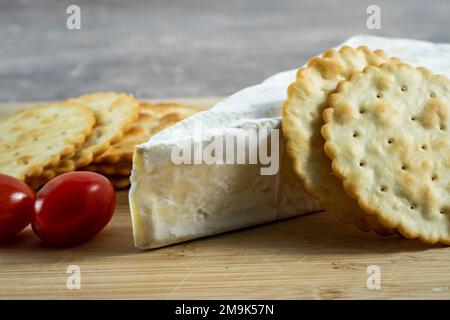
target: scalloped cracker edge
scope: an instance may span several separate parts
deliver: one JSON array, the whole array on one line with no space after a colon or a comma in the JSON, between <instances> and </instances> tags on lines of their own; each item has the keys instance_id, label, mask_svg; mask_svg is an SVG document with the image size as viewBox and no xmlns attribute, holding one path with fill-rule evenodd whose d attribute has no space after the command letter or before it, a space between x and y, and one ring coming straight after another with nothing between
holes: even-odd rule
<instances>
[{"instance_id":1,"label":"scalloped cracker edge","mask_svg":"<svg viewBox=\"0 0 450 320\"><path fill-rule=\"evenodd\" d=\"M139 118L129 131L118 141L110 146L106 152L102 154L93 161L98 164L101 163L103 164L108 163L113 164L123 162L131 162L133 157L133 153L136 145L146 142L152 136L158 132L194 114L204 110L193 106L174 102L156 103L141 102L140 107Z\"/></svg>"}]
</instances>

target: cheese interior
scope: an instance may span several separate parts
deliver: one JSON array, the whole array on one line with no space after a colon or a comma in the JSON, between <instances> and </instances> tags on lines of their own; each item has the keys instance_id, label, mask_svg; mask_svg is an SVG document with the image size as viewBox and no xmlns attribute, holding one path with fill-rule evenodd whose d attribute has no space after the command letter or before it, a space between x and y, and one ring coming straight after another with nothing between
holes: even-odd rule
<instances>
[{"instance_id":1,"label":"cheese interior","mask_svg":"<svg viewBox=\"0 0 450 320\"><path fill-rule=\"evenodd\" d=\"M150 149L138 148L135 153L130 198L135 245L140 248L152 248L227 231L285 218L301 214L321 210L318 202L306 194L295 177L282 151L280 170L277 175L261 175L259 164L205 164L177 165L168 159L168 150L163 146ZM166 157L166 162L160 159ZM151 160L158 157L158 161Z\"/></svg>"}]
</instances>

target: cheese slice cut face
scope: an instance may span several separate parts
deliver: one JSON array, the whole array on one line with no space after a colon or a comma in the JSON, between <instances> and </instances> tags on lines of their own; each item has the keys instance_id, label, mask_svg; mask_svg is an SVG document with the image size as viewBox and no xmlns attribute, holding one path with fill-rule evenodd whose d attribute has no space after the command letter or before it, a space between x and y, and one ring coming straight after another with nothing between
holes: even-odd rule
<instances>
[{"instance_id":1,"label":"cheese slice cut face","mask_svg":"<svg viewBox=\"0 0 450 320\"><path fill-rule=\"evenodd\" d=\"M137 149L134 156L130 202L135 245L139 248L154 248L174 243L259 224L320 210L318 202L305 193L299 181L294 177L288 160L281 151L280 169L276 175L262 175L261 170L263 166L259 164L174 164L170 157L172 146L163 144L148 147L142 146ZM270 121L264 125L276 125L278 121Z\"/></svg>"}]
</instances>

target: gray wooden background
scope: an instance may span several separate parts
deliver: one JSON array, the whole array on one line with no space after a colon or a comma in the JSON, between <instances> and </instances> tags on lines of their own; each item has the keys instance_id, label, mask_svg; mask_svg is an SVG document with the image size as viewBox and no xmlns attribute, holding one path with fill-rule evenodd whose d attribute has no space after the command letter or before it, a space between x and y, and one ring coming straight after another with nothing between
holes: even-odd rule
<instances>
[{"instance_id":1,"label":"gray wooden background","mask_svg":"<svg viewBox=\"0 0 450 320\"><path fill-rule=\"evenodd\" d=\"M11 0L0 0L0 101L20 101L61 99L96 90L113 90L130 92L139 97L157 98L183 96L228 95L241 88L259 82L271 74L300 66L311 56L339 43L349 36L361 33L413 38L450 43L450 0L431 1L386 1L374 0L328 1L320 0L308 1L290 0L286 1L268 0L154 0L103 1ZM382 29L374 32L366 28L366 9L371 3L381 6ZM66 7L74 3L81 7L81 30L67 30L66 25Z\"/></svg>"}]
</instances>

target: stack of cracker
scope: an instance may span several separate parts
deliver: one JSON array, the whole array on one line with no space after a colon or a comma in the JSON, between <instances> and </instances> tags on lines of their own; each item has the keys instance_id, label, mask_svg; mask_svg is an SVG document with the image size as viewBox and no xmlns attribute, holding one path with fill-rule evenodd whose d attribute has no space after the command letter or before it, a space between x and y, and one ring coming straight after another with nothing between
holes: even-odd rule
<instances>
[{"instance_id":1,"label":"stack of cracker","mask_svg":"<svg viewBox=\"0 0 450 320\"><path fill-rule=\"evenodd\" d=\"M126 188L129 184L129 178L132 168L132 161L134 149L136 145L146 142L152 136L162 130L202 110L193 106L170 102L164 103L156 103L140 102L139 117L128 132L124 136L123 138L110 146L107 151L100 155L89 165L83 168L85 170L94 171L102 174L108 177L116 188Z\"/></svg>"},{"instance_id":2,"label":"stack of cracker","mask_svg":"<svg viewBox=\"0 0 450 320\"><path fill-rule=\"evenodd\" d=\"M356 48L344 47L337 51L331 50L318 57L313 58L306 66L298 71L297 80L288 88L288 97L283 106L282 115L282 129L287 141L287 151L293 162L294 170L303 183L307 191L320 200L325 209L335 213L339 220L353 223L360 229L366 231L373 230L382 235L388 235L396 231L408 238L417 238L429 243L442 242L450 245L450 138L448 129L450 124L450 80L440 75L434 75L424 68L415 68L402 63L399 59L387 57L382 51L371 51L365 47Z\"/></svg>"},{"instance_id":3,"label":"stack of cracker","mask_svg":"<svg viewBox=\"0 0 450 320\"><path fill-rule=\"evenodd\" d=\"M158 104L140 103L130 95L109 92L90 94L60 102L49 103L29 108L7 118L0 126L0 172L13 176L29 184L33 189L37 189L57 175L76 170L87 170L96 171L107 176L117 188L127 187L132 166L132 156L135 146L146 141L155 133L201 110L195 107L174 103L162 103Z\"/></svg>"}]
</instances>

